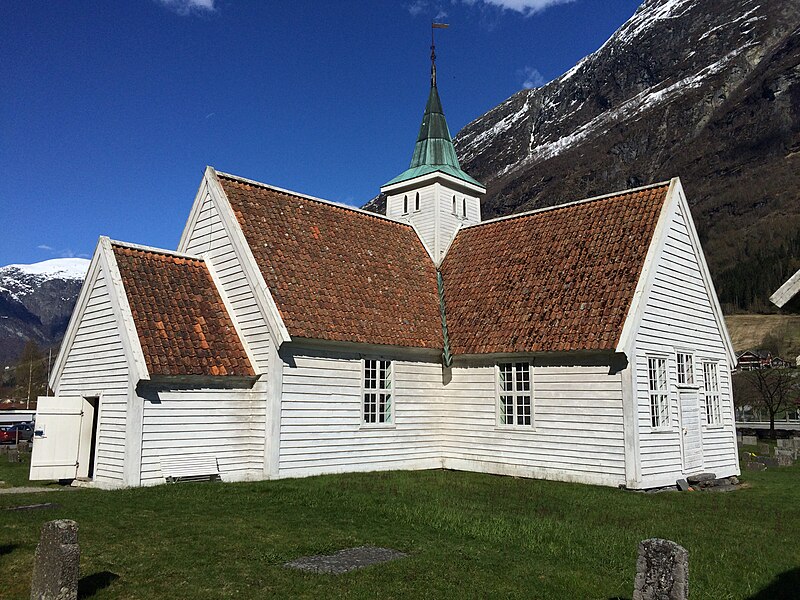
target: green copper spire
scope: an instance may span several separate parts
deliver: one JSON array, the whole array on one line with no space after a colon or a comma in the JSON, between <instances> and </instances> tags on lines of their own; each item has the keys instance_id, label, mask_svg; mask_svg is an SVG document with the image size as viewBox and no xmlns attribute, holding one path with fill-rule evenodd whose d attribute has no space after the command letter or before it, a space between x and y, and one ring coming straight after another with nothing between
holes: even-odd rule
<instances>
[{"instance_id":1,"label":"green copper spire","mask_svg":"<svg viewBox=\"0 0 800 600\"><path fill-rule=\"evenodd\" d=\"M384 185L390 185L430 173L439 171L477 186L484 186L461 170L454 146L449 131L438 92L436 82L435 48L432 42L431 51L431 85L429 95L409 169L408 169Z\"/></svg>"}]
</instances>

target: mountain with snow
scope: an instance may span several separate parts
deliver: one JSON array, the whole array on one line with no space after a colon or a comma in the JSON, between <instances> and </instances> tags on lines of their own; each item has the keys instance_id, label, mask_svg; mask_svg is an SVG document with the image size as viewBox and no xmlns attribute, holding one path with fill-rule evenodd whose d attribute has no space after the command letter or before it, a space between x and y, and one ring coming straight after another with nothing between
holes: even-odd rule
<instances>
[{"instance_id":1,"label":"mountain with snow","mask_svg":"<svg viewBox=\"0 0 800 600\"><path fill-rule=\"evenodd\" d=\"M453 140L463 169L489 187L481 208L484 219L606 193L681 176L719 295L726 310L769 310L768 296L800 266L800 2L783 0L645 0L633 15L601 47L558 78L538 88L522 90L464 127ZM380 199L367 205L380 212Z\"/></svg>"},{"instance_id":2,"label":"mountain with snow","mask_svg":"<svg viewBox=\"0 0 800 600\"><path fill-rule=\"evenodd\" d=\"M0 365L11 363L15 360L27 341L33 340L42 348L58 343L63 336L89 265L90 260L79 258L61 258L30 264L13 264L0 268Z\"/></svg>"}]
</instances>

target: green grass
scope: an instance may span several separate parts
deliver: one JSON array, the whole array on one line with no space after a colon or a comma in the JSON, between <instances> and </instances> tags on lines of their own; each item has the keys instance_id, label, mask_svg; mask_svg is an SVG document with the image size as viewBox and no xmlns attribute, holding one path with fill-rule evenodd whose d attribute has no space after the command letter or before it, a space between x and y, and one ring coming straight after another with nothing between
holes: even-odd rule
<instances>
[{"instance_id":1,"label":"green grass","mask_svg":"<svg viewBox=\"0 0 800 600\"><path fill-rule=\"evenodd\" d=\"M94 598L510 598L631 598L638 541L655 536L674 540L689 549L691 598L768 600L795 597L800 585L800 466L746 475L751 488L727 494L698 493L641 494L600 487L443 471L355 474L241 484L199 483L115 491L83 490L59 493L0 496L0 598L27 598L34 550L43 521L68 517L79 522L84 598L94 583ZM392 547L410 554L406 559L337 576L305 574L280 566L293 558L366 544ZM57 501L61 509L9 512L2 507ZM1 463L0 479L12 480L7 473L19 467Z\"/></svg>"}]
</instances>

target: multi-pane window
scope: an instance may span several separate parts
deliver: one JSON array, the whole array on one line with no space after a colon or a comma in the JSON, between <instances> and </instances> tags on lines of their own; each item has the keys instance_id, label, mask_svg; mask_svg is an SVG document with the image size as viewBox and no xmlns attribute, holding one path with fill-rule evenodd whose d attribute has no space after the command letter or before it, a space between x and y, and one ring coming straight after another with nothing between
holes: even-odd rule
<instances>
[{"instance_id":1,"label":"multi-pane window","mask_svg":"<svg viewBox=\"0 0 800 600\"><path fill-rule=\"evenodd\" d=\"M364 363L363 420L364 424L393 424L392 383L392 362L387 360L365 359Z\"/></svg>"},{"instance_id":2,"label":"multi-pane window","mask_svg":"<svg viewBox=\"0 0 800 600\"><path fill-rule=\"evenodd\" d=\"M649 391L651 415L651 426L654 428L663 428L669 426L669 403L667 369L667 359L659 357L648 357L648 371Z\"/></svg>"},{"instance_id":3,"label":"multi-pane window","mask_svg":"<svg viewBox=\"0 0 800 600\"><path fill-rule=\"evenodd\" d=\"M717 425L722 423L719 386L718 369L717 363L707 362L703 362L703 388L706 412L706 417L708 425Z\"/></svg>"},{"instance_id":4,"label":"multi-pane window","mask_svg":"<svg viewBox=\"0 0 800 600\"><path fill-rule=\"evenodd\" d=\"M532 422L532 401L530 364L522 362L516 363L499 363L499 421L501 425L530 426Z\"/></svg>"},{"instance_id":5,"label":"multi-pane window","mask_svg":"<svg viewBox=\"0 0 800 600\"><path fill-rule=\"evenodd\" d=\"M678 385L694 385L693 356L691 353L685 353L677 352L677 377Z\"/></svg>"}]
</instances>

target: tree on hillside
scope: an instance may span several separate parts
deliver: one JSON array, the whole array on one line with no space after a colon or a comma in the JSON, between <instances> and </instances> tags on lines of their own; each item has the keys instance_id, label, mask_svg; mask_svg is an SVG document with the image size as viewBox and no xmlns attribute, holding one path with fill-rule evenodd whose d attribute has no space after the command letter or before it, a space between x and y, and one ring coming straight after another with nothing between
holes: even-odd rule
<instances>
[{"instance_id":1,"label":"tree on hillside","mask_svg":"<svg viewBox=\"0 0 800 600\"><path fill-rule=\"evenodd\" d=\"M16 385L14 393L14 397L23 401L35 401L39 395L45 395L47 391L47 359L34 341L28 341L25 346L15 367L15 377Z\"/></svg>"},{"instance_id":2,"label":"tree on hillside","mask_svg":"<svg viewBox=\"0 0 800 600\"><path fill-rule=\"evenodd\" d=\"M775 418L777 414L800 406L800 378L795 370L789 369L768 368L736 373L734 379L735 394L739 408L747 404L757 408L763 408L769 416L770 427L769 434L770 438L775 438Z\"/></svg>"}]
</instances>

